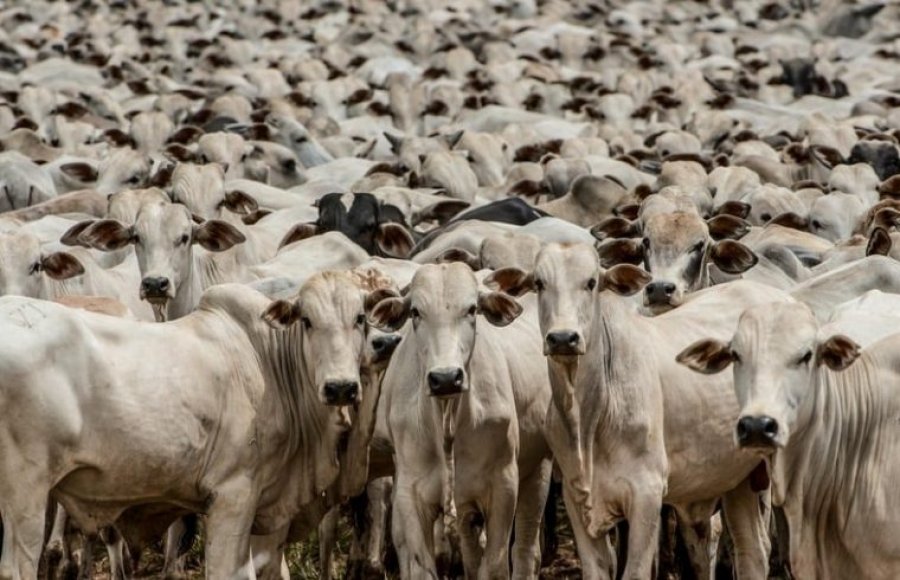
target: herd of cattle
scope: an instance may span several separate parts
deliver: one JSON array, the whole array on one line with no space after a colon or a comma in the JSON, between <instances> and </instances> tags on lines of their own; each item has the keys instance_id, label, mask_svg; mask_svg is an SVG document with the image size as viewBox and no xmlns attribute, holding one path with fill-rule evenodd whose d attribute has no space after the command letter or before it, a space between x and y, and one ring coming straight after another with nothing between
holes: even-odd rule
<instances>
[{"instance_id":1,"label":"herd of cattle","mask_svg":"<svg viewBox=\"0 0 900 580\"><path fill-rule=\"evenodd\" d=\"M583 578L708 578L724 569L743 579L763 579L776 568L799 579L900 578L900 227L900 4L839 1L309 0L244 1L28 0L0 7L0 486L3 535L0 579L92 576L94 547L105 545L114 579L138 574L142 552L163 542L166 577L184 574L184 549L202 534L207 578L286 578L285 549L318 530L323 578L330 577L340 513L351 513L354 532L347 575L382 578L389 549L401 578L536 578L553 554L556 501L566 506Z\"/></svg>"}]
</instances>

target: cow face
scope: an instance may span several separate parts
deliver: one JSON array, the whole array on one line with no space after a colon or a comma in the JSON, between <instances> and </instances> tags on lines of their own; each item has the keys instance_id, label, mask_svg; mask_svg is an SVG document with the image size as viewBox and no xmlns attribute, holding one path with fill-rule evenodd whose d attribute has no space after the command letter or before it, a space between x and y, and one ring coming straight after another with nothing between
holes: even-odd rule
<instances>
[{"instance_id":1,"label":"cow face","mask_svg":"<svg viewBox=\"0 0 900 580\"><path fill-rule=\"evenodd\" d=\"M707 225L697 214L686 212L680 212L673 214L664 214L651 217L644 223L643 254L645 268L653 275L653 281L645 287L643 294L643 304L652 312L657 313L678 306L683 302L685 294L708 285L707 259L711 242Z\"/></svg>"},{"instance_id":2,"label":"cow face","mask_svg":"<svg viewBox=\"0 0 900 580\"><path fill-rule=\"evenodd\" d=\"M463 263L425 265L418 269L412 280L407 295L403 298L393 298L382 301L375 308L372 315L373 324L379 327L394 330L402 326L408 318L411 322L410 337L417 345L420 368L424 369L423 377L425 390L432 396L444 397L457 395L469 390L468 364L474 348L476 335L476 322L481 314L492 325L504 326L512 322L523 310L511 297L495 292L480 292L473 271Z\"/></svg>"},{"instance_id":3,"label":"cow face","mask_svg":"<svg viewBox=\"0 0 900 580\"><path fill-rule=\"evenodd\" d=\"M650 274L630 264L621 264L605 271L600 266L598 255L591 246L584 244L549 244L538 254L534 271L530 274L514 268L506 268L496 271L485 280L485 284L517 297L529 291L535 291L538 295L541 330L544 336L544 354L565 363L572 357L585 354L590 330L598 303L597 293L606 288L619 295L630 295L640 290L650 279Z\"/></svg>"},{"instance_id":4,"label":"cow face","mask_svg":"<svg viewBox=\"0 0 900 580\"><path fill-rule=\"evenodd\" d=\"M299 346L304 367L312 370L310 378L315 386L318 398L324 405L341 406L358 404L362 398L360 369L363 364L385 364L398 341L384 334L379 346L371 343L372 353L367 351L367 314L379 300L397 295L387 290L362 291L350 274L343 272L327 272L314 275L301 288L295 302L280 300L273 303L262 316L274 328L283 328L296 324L302 337Z\"/></svg>"},{"instance_id":5,"label":"cow face","mask_svg":"<svg viewBox=\"0 0 900 580\"><path fill-rule=\"evenodd\" d=\"M160 312L181 291L189 286L200 273L194 271L193 244L199 244L207 250L215 252L224 251L245 240L244 236L230 224L215 220L209 220L200 225L195 224L188 210L182 205L162 202L146 204L140 210L133 225L129 226L115 220L99 220L88 226L79 236L80 241L93 248L106 251L114 251L133 243L142 279L139 290L141 299L155 305Z\"/></svg>"},{"instance_id":6,"label":"cow face","mask_svg":"<svg viewBox=\"0 0 900 580\"><path fill-rule=\"evenodd\" d=\"M900 154L897 147L892 142L862 141L853 146L848 162L852 164L859 163L868 163L883 182L894 175L900 174Z\"/></svg>"},{"instance_id":7,"label":"cow face","mask_svg":"<svg viewBox=\"0 0 900 580\"><path fill-rule=\"evenodd\" d=\"M766 456L787 444L792 432L796 430L801 403L815 384L817 367L824 364L833 370L843 370L859 356L859 346L844 336L835 336L822 340L817 338L818 326L810 308L798 303L759 305L747 310L741 317L735 334L730 344L714 340L703 340L693 344L678 355L677 361L696 371L708 374L717 373L734 364L735 389L741 409L735 428L735 438L740 447Z\"/></svg>"},{"instance_id":8,"label":"cow face","mask_svg":"<svg viewBox=\"0 0 900 580\"><path fill-rule=\"evenodd\" d=\"M111 194L126 189L140 187L147 183L151 170L151 162L147 157L130 148L120 148L102 161L98 169L96 189L100 194Z\"/></svg>"},{"instance_id":9,"label":"cow face","mask_svg":"<svg viewBox=\"0 0 900 580\"><path fill-rule=\"evenodd\" d=\"M7 233L0 233L0 295L14 295L38 298L47 298L45 290L46 276L55 280L63 280L82 274L84 269L81 263L73 256L66 252L42 254L39 239L32 234L20 230Z\"/></svg>"}]
</instances>

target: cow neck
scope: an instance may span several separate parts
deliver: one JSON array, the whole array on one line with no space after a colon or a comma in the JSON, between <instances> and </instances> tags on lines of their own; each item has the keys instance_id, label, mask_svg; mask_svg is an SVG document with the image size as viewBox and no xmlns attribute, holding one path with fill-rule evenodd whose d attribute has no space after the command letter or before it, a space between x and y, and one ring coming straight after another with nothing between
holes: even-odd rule
<instances>
[{"instance_id":1,"label":"cow neck","mask_svg":"<svg viewBox=\"0 0 900 580\"><path fill-rule=\"evenodd\" d=\"M826 535L843 529L853 509L858 505L870 505L870 498L855 498L866 489L858 480L867 477L867 464L889 464L893 459L893 449L886 449L877 434L882 423L891 421L891 404L882 400L874 359L864 354L845 371L835 372L822 367L811 374L811 384L806 396L799 403L796 427L784 449L777 451L772 462L773 504L783 506L791 532L791 553L805 562L826 562L843 557L852 562L853 554L834 554L839 543L828 541ZM821 575L824 571L818 570L812 575Z\"/></svg>"},{"instance_id":2,"label":"cow neck","mask_svg":"<svg viewBox=\"0 0 900 580\"><path fill-rule=\"evenodd\" d=\"M191 247L190 251L190 266L184 280L182 280L176 292L175 297L170 300L168 306L168 320L172 320L180 318L188 314L194 310L198 304L204 288L201 276L197 275L204 267L203 261L200 256Z\"/></svg>"},{"instance_id":3,"label":"cow neck","mask_svg":"<svg viewBox=\"0 0 900 580\"><path fill-rule=\"evenodd\" d=\"M267 412L279 418L284 435L284 441L281 456L291 483L285 493L295 496L295 505L305 505L320 495L335 481L339 472L337 446L340 433L334 428L333 409L325 406L318 400L313 375L304 355L304 337L301 324L294 324L283 330L270 329L267 334L268 348L263 348L260 354L266 358L267 387L275 392Z\"/></svg>"}]
</instances>

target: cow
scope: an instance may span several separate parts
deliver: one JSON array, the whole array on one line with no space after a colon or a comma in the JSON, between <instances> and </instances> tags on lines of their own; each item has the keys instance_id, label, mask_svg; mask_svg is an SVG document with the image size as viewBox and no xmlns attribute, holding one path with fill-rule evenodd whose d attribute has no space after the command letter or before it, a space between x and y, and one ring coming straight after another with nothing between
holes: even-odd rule
<instances>
[{"instance_id":1,"label":"cow","mask_svg":"<svg viewBox=\"0 0 900 580\"><path fill-rule=\"evenodd\" d=\"M733 365L734 385L741 409L733 418L734 439L744 455L763 460L772 485L773 504L783 507L790 532L790 558L793 573L798 577L841 578L856 576L871 578L892 578L900 572L897 556L900 552L894 523L887 514L900 502L892 477L897 471L892 462L883 460L897 440L895 432L898 338L895 333L863 349L852 339L820 327L812 311L802 303L788 302L753 306L743 313L732 338L699 340L678 354L678 362L700 373L715 374Z\"/></svg>"},{"instance_id":2,"label":"cow","mask_svg":"<svg viewBox=\"0 0 900 580\"><path fill-rule=\"evenodd\" d=\"M4 519L4 549L0 562L0 577L35 577L43 541L44 509L51 494L88 533L118 520L127 531L130 516L156 513L166 521L184 510L206 513L207 574L213 577L250 576L249 532L266 534L285 528L304 505L317 500L353 462L343 466L334 460L343 437L349 436L356 454L366 447L367 435L354 435L356 408L369 397L359 376L366 331L366 308L385 294L362 292L347 274L325 273L308 282L293 301L272 301L241 285L222 285L205 293L197 312L179 322L152 325L69 309L52 303L17 297L0 298L0 324L7 327L5 399L21 420L3 426L3 492L0 504ZM22 440L17 435L26 423L52 426L41 439ZM34 358L46 358L55 351L55 363L35 365ZM146 460L133 462L135 452Z\"/></svg>"},{"instance_id":3,"label":"cow","mask_svg":"<svg viewBox=\"0 0 900 580\"><path fill-rule=\"evenodd\" d=\"M424 265L417 270L405 296L382 300L369 316L376 327L400 331L403 337L386 372L383 384L384 407L396 465L392 510L392 533L404 578L437 573L432 532L439 517L448 538L459 543L467 576L507 577L510 533L515 524L515 539L512 556L513 572L516 577L535 578L541 561L537 538L550 476L550 454L540 430L550 397L545 368L540 363L535 320L508 296L480 290L474 273L463 263ZM482 547L478 536L483 529L487 543Z\"/></svg>"},{"instance_id":4,"label":"cow","mask_svg":"<svg viewBox=\"0 0 900 580\"><path fill-rule=\"evenodd\" d=\"M630 523L625 578L645 578L651 573L659 525L659 511L663 502L675 506L693 553L692 560L699 578L708 576L710 563L707 549L709 518L720 499L735 543L737 573L751 577L766 575L769 542L764 517L751 475L760 462L733 454L726 424L738 407L729 380L699 382L675 364L674 355L701 334L729 334L745 305L789 296L749 281L734 282L699 292L678 308L654 318L642 318L624 296L636 293L651 279L647 272L627 263L603 270L594 247L582 244L548 244L538 255L533 272L510 268L498 270L486 278L485 284L519 296L534 290L538 295L541 331L553 389L553 401L545 425L546 435L563 476L563 492L586 578L608 577L611 558L605 536L620 519Z\"/></svg>"}]
</instances>

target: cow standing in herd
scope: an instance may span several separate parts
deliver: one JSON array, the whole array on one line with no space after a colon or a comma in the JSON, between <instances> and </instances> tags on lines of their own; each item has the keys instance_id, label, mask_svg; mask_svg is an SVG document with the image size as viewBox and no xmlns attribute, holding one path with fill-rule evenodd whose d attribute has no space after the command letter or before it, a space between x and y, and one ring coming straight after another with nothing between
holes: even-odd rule
<instances>
[{"instance_id":1,"label":"cow standing in herd","mask_svg":"<svg viewBox=\"0 0 900 580\"><path fill-rule=\"evenodd\" d=\"M881 0L663 2L540 0L262 0L258 2L32 1L0 6L0 481L0 579L186 576L201 572L185 554L201 536L200 565L207 578L288 578L317 567L318 577L383 578L767 578L892 578L900 574L892 433L900 282L900 150L899 3ZM300 562L291 546L317 532L319 558ZM352 537L346 559L336 541L348 523ZM165 535L163 565L148 557Z\"/></svg>"}]
</instances>

